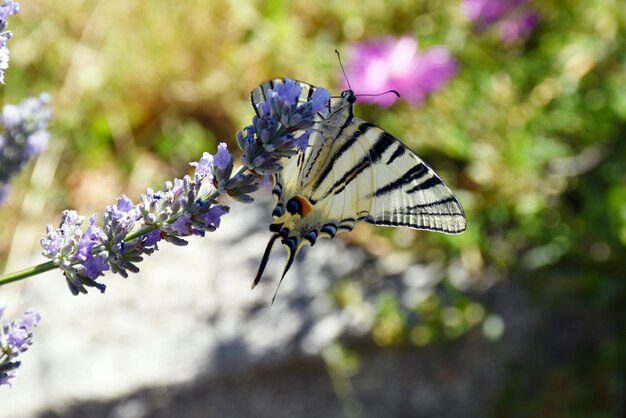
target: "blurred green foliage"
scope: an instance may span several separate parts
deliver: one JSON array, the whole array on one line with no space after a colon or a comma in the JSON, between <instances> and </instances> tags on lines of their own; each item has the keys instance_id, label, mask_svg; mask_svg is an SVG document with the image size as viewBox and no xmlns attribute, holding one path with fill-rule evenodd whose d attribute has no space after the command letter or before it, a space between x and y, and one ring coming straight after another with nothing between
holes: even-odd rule
<instances>
[{"instance_id":1,"label":"blurred green foliage","mask_svg":"<svg viewBox=\"0 0 626 418\"><path fill-rule=\"evenodd\" d=\"M610 331L587 356L550 372L540 396L526 403L526 382L513 382L503 389L496 416L610 416L625 384L626 216L626 10L622 0L558 1L533 2L542 20L530 39L505 46L492 31L478 32L460 13L458 1L352 0L337 2L231 0L174 2L170 1L134 2L115 0L22 1L22 12L11 20L11 68L7 71L3 102L14 102L45 89L54 97L56 117L52 129L61 156L55 179L46 195L47 208L40 224L50 221L65 206L82 207L89 213L102 209L102 200L85 203L85 187L102 191L102 180L114 174L118 190L136 198L142 189L187 172L189 161L198 159L202 151L213 151L220 140L234 145L234 133L249 123L252 113L247 93L265 79L284 75L334 89L340 77L334 49L345 50L351 42L376 36L414 34L422 46L445 45L460 62L460 73L448 87L430 97L418 110L401 103L388 110L357 105L359 115L400 137L443 176L465 205L469 224L466 234L452 237L429 233L408 233L393 229L363 228L355 239L375 254L406 251L416 260L460 265L466 276L462 289L476 292L511 274L547 308L558 301L571 300L603 319ZM483 307L449 282L406 312L394 296L380 295L372 336L378 344L423 344L461 336L490 316ZM341 304L364 303L359 284L341 284L336 293ZM81 182L91 170L104 175L90 175L87 187ZM109 204L119 192L100 197ZM19 216L6 211L7 225ZM490 321L491 332L499 327L497 320ZM13 232L5 229L2 242Z\"/></svg>"}]
</instances>

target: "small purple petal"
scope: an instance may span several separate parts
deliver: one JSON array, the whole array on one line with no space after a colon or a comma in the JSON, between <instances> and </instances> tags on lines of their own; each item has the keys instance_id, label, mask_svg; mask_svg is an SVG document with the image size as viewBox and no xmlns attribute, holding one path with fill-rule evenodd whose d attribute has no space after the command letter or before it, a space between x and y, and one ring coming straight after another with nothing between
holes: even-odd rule
<instances>
[{"instance_id":1,"label":"small purple petal","mask_svg":"<svg viewBox=\"0 0 626 418\"><path fill-rule=\"evenodd\" d=\"M330 98L330 93L326 89L322 88L317 88L311 97L310 103L311 103L313 112L320 112L326 109L328 105Z\"/></svg>"},{"instance_id":2,"label":"small purple petal","mask_svg":"<svg viewBox=\"0 0 626 418\"><path fill-rule=\"evenodd\" d=\"M121 197L117 199L116 205L109 207L112 219L116 220L122 227L128 227L140 217L140 212L138 208L133 204L132 200L128 198L123 194Z\"/></svg>"},{"instance_id":3,"label":"small purple petal","mask_svg":"<svg viewBox=\"0 0 626 418\"><path fill-rule=\"evenodd\" d=\"M95 246L102 245L103 241L106 240L106 235L100 228L95 225L96 216L94 215L90 220L90 225L81 239L78 244L78 248L76 252L83 265L85 268L84 275L92 279L95 279L102 275L103 272L109 270L109 266L104 256L100 255L93 256L93 247Z\"/></svg>"},{"instance_id":4,"label":"small purple petal","mask_svg":"<svg viewBox=\"0 0 626 418\"><path fill-rule=\"evenodd\" d=\"M144 235L142 238L142 246L145 247L149 247L156 246L156 245L162 238L160 232L161 231L156 230Z\"/></svg>"},{"instance_id":5,"label":"small purple petal","mask_svg":"<svg viewBox=\"0 0 626 418\"><path fill-rule=\"evenodd\" d=\"M213 156L207 152L204 152L202 158L197 162L192 162L189 164L196 167L195 175L198 176L211 175L214 162Z\"/></svg>"},{"instance_id":6,"label":"small purple petal","mask_svg":"<svg viewBox=\"0 0 626 418\"><path fill-rule=\"evenodd\" d=\"M88 258L84 261L85 271L85 276L90 278L95 279L103 275L103 271L108 271L110 268L105 257L98 255L94 257ZM105 290L100 289L102 293Z\"/></svg>"},{"instance_id":7,"label":"small purple petal","mask_svg":"<svg viewBox=\"0 0 626 418\"><path fill-rule=\"evenodd\" d=\"M290 104L297 104L301 91L301 86L296 81L289 79L285 79L284 83L276 85L270 94L277 96L281 99Z\"/></svg>"},{"instance_id":8,"label":"small purple petal","mask_svg":"<svg viewBox=\"0 0 626 418\"><path fill-rule=\"evenodd\" d=\"M265 175L259 183L259 189L261 188L265 188L266 190L271 191L273 188L272 183L270 179L272 177L269 175Z\"/></svg>"},{"instance_id":9,"label":"small purple petal","mask_svg":"<svg viewBox=\"0 0 626 418\"><path fill-rule=\"evenodd\" d=\"M233 158L227 148L227 143L220 143L218 146L217 152L213 158L213 162L216 168L226 170L231 163L232 165Z\"/></svg>"},{"instance_id":10,"label":"small purple petal","mask_svg":"<svg viewBox=\"0 0 626 418\"><path fill-rule=\"evenodd\" d=\"M229 212L221 206L214 206L208 210L204 217L205 222L205 226L213 226L217 228L220 226L220 217Z\"/></svg>"},{"instance_id":11,"label":"small purple petal","mask_svg":"<svg viewBox=\"0 0 626 418\"><path fill-rule=\"evenodd\" d=\"M28 332L23 328L18 327L14 327L9 333L7 337L8 344L17 350L21 348L24 342L28 337Z\"/></svg>"},{"instance_id":12,"label":"small purple petal","mask_svg":"<svg viewBox=\"0 0 626 418\"><path fill-rule=\"evenodd\" d=\"M186 236L191 234L191 227L192 223L190 219L184 216L182 216L176 220L172 225L172 229L177 233L175 234L182 236Z\"/></svg>"},{"instance_id":13,"label":"small purple petal","mask_svg":"<svg viewBox=\"0 0 626 418\"><path fill-rule=\"evenodd\" d=\"M41 314L33 309L29 307L24 313L21 319L21 326L28 331L37 326L41 319Z\"/></svg>"},{"instance_id":14,"label":"small purple petal","mask_svg":"<svg viewBox=\"0 0 626 418\"><path fill-rule=\"evenodd\" d=\"M305 152L308 145L308 141L310 133L310 131L306 131L306 132L302 134L298 137L293 140L292 144L298 148L299 148L300 152Z\"/></svg>"},{"instance_id":15,"label":"small purple petal","mask_svg":"<svg viewBox=\"0 0 626 418\"><path fill-rule=\"evenodd\" d=\"M176 196L180 195L184 190L184 181L181 179L175 179L174 182L172 189L172 193Z\"/></svg>"}]
</instances>

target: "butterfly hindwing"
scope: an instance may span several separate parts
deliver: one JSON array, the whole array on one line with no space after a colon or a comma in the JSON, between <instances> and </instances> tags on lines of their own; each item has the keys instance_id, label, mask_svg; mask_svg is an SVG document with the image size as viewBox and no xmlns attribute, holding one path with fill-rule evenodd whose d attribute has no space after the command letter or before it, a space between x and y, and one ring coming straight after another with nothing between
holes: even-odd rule
<instances>
[{"instance_id":1,"label":"butterfly hindwing","mask_svg":"<svg viewBox=\"0 0 626 418\"><path fill-rule=\"evenodd\" d=\"M372 201L369 215L366 221L377 225L398 226L456 234L463 232L466 228L466 220L463 208L447 185L429 166L400 141L378 127L373 127L360 140L368 142L371 150L385 150L375 156L376 162L373 166L374 187L363 198Z\"/></svg>"}]
</instances>

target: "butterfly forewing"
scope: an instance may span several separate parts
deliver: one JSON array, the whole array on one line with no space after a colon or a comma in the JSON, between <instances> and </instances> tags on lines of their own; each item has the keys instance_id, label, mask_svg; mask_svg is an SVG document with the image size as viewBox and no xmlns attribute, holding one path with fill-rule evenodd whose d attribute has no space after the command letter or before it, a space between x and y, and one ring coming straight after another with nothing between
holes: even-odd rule
<instances>
[{"instance_id":1,"label":"butterfly forewing","mask_svg":"<svg viewBox=\"0 0 626 418\"><path fill-rule=\"evenodd\" d=\"M283 84L286 79L276 78L278 79L269 80L263 83L252 91L250 95L251 103L258 116L259 112L258 108L260 104L266 102L270 95L270 91L278 84ZM298 102L301 104L308 102L316 88L316 87L304 82L297 81L301 88L300 96Z\"/></svg>"},{"instance_id":2,"label":"butterfly forewing","mask_svg":"<svg viewBox=\"0 0 626 418\"><path fill-rule=\"evenodd\" d=\"M264 257L263 267L273 240L280 236L290 252L284 275L302 244L314 244L317 236L333 237L340 231L352 229L355 223L363 221L378 225L402 226L454 234L463 232L467 226L462 206L442 179L416 155L396 138L379 128L352 115L351 91L329 106L329 113L318 114L305 152L283 160L283 171L275 175L277 206L271 230L275 232ZM270 90L284 79L276 79L262 84L251 93L252 104L258 115L259 105L268 99ZM302 89L299 99L301 103L308 101L315 90L315 86L299 82ZM285 210L296 199L299 213L291 213ZM261 267L257 280L262 272Z\"/></svg>"}]
</instances>

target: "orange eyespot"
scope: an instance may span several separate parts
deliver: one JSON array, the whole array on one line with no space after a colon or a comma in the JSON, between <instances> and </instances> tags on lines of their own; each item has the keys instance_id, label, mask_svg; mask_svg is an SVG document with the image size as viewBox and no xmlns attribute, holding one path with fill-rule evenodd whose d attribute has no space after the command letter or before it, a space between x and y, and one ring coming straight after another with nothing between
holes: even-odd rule
<instances>
[{"instance_id":1,"label":"orange eyespot","mask_svg":"<svg viewBox=\"0 0 626 418\"><path fill-rule=\"evenodd\" d=\"M303 217L308 215L312 208L312 206L308 200L301 196L298 195L294 197L297 199L301 206L301 214Z\"/></svg>"}]
</instances>

